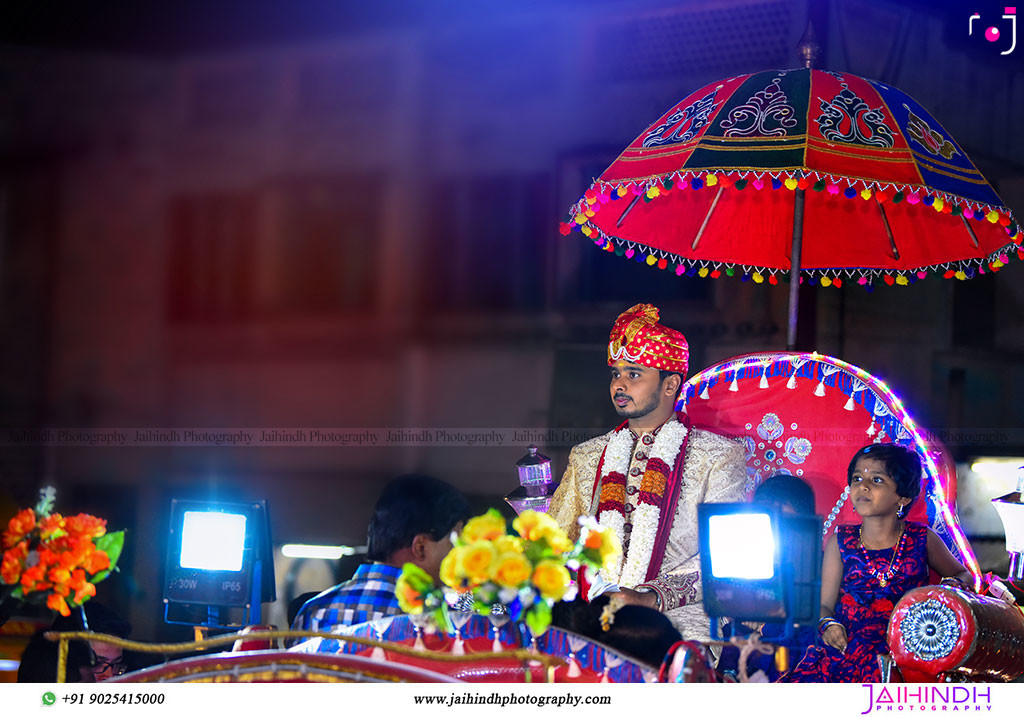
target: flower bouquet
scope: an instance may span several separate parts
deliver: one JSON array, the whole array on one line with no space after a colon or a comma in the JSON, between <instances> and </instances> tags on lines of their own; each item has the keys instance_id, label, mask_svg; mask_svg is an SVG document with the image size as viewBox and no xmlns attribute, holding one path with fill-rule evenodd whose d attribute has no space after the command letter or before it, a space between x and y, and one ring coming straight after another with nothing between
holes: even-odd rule
<instances>
[{"instance_id":1,"label":"flower bouquet","mask_svg":"<svg viewBox=\"0 0 1024 717\"><path fill-rule=\"evenodd\" d=\"M486 514L469 519L460 534L452 536L453 547L440 565L441 586L436 586L432 578L418 566L406 563L396 585L399 606L410 615L430 614L438 625L450 630L449 610L456 605L472 604L472 610L488 616L496 604L503 606L512 620L523 620L535 637L543 634L551 624L553 605L557 600L574 600L577 591L570 572L584 566L596 568L613 565L622 550L613 531L599 526L593 518L581 518L581 538L574 545L553 519L545 513L525 511L511 523L516 535L507 534L505 520L497 510L491 509Z\"/></svg>"},{"instance_id":2,"label":"flower bouquet","mask_svg":"<svg viewBox=\"0 0 1024 717\"><path fill-rule=\"evenodd\" d=\"M35 507L19 511L10 521L2 536L3 557L0 566L0 622L18 604L26 602L44 602L48 608L65 616L70 615L70 608L79 606L96 594L95 584L106 578L115 567L124 545L124 531L106 533L106 521L84 513L66 517L52 511L56 493L52 486L42 489L40 501Z\"/></svg>"}]
</instances>

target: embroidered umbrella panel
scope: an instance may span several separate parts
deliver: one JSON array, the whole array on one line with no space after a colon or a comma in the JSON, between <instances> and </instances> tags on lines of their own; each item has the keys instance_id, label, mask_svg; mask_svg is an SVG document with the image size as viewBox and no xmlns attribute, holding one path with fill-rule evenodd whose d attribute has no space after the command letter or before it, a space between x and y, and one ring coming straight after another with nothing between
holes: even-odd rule
<instances>
[{"instance_id":1,"label":"embroidered umbrella panel","mask_svg":"<svg viewBox=\"0 0 1024 717\"><path fill-rule=\"evenodd\" d=\"M928 523L973 574L980 576L977 561L956 517L956 469L945 447L917 426L896 395L883 382L856 366L819 354L777 352L736 357L698 373L686 382L680 399L694 426L707 426L716 431L742 440L746 447L749 496L766 479L780 472L802 477L814 489L817 513L825 517L824 538L831 534L839 524L860 522L848 498L847 467L857 449L872 443L895 442L915 449L921 457L925 475L921 497L911 508L907 519Z\"/></svg>"},{"instance_id":2,"label":"embroidered umbrella panel","mask_svg":"<svg viewBox=\"0 0 1024 717\"><path fill-rule=\"evenodd\" d=\"M803 69L742 75L708 85L680 101L636 138L573 206L560 231L580 230L600 248L662 268L704 277L739 273L774 284L790 268L795 190L806 189L801 266L805 273L828 284L850 280L908 284L933 272L952 279L999 270L1018 250L1022 237L1014 217L959 145L919 103L896 88L846 73Z\"/></svg>"}]
</instances>

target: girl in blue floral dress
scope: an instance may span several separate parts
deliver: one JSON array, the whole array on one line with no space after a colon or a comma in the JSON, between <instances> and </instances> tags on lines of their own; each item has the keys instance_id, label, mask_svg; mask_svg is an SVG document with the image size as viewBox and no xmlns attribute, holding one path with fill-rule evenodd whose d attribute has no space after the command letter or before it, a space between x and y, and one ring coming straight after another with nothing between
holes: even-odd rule
<instances>
[{"instance_id":1,"label":"girl in blue floral dress","mask_svg":"<svg viewBox=\"0 0 1024 717\"><path fill-rule=\"evenodd\" d=\"M780 678L780 682L878 682L881 678L877 656L887 653L886 632L890 614L901 597L909 590L929 583L929 568L958 587L969 589L974 580L939 537L924 524L902 520L921 488L921 462L916 453L896 444L875 444L858 450L848 467L849 498L862 521L859 525L840 525L825 547L822 571L822 589L820 631L824 645L809 648L799 664Z\"/></svg>"}]
</instances>

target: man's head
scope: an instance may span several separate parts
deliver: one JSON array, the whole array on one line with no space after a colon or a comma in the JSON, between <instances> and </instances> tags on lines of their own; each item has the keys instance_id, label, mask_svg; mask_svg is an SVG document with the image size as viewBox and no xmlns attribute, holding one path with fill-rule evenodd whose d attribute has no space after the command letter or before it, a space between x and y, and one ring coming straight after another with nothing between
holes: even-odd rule
<instances>
[{"instance_id":1,"label":"man's head","mask_svg":"<svg viewBox=\"0 0 1024 717\"><path fill-rule=\"evenodd\" d=\"M618 361L610 366L611 381L610 386L611 399L619 416L630 419L638 419L655 414L667 414L672 412L682 383L682 376L678 373L654 369L630 362Z\"/></svg>"},{"instance_id":2,"label":"man's head","mask_svg":"<svg viewBox=\"0 0 1024 717\"><path fill-rule=\"evenodd\" d=\"M778 473L765 480L756 488L753 499L754 503L773 505L777 506L784 512L803 515L815 515L815 495L813 489L806 481L787 473Z\"/></svg>"},{"instance_id":3,"label":"man's head","mask_svg":"<svg viewBox=\"0 0 1024 717\"><path fill-rule=\"evenodd\" d=\"M465 497L451 485L437 479L421 475L407 475L394 480L385 487L375 507L368 531L368 559L398 566L406 562L412 562L437 579L441 561L451 548L449 536L469 516L470 510Z\"/></svg>"},{"instance_id":4,"label":"man's head","mask_svg":"<svg viewBox=\"0 0 1024 717\"><path fill-rule=\"evenodd\" d=\"M610 393L615 409L620 416L634 420L650 416L654 420L666 420L671 413L688 369L688 345L682 333L659 324L659 310L650 304L638 304L620 315L613 326L608 347L608 361L611 371Z\"/></svg>"}]
</instances>

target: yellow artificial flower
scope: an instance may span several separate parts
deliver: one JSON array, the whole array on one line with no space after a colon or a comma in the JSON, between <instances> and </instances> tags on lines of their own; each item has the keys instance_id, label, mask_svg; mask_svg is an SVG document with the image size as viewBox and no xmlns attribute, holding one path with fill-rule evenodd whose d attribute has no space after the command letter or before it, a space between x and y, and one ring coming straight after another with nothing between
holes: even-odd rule
<instances>
[{"instance_id":1,"label":"yellow artificial flower","mask_svg":"<svg viewBox=\"0 0 1024 717\"><path fill-rule=\"evenodd\" d=\"M458 589L463 587L463 579L465 576L459 569L460 565L461 553L465 548L456 547L451 549L442 561L440 565L439 576L442 583L452 588Z\"/></svg>"},{"instance_id":2,"label":"yellow artificial flower","mask_svg":"<svg viewBox=\"0 0 1024 717\"><path fill-rule=\"evenodd\" d=\"M505 535L498 538L493 541L495 548L500 555L507 553L522 553L524 549L523 542L521 538L514 536Z\"/></svg>"},{"instance_id":3,"label":"yellow artificial flower","mask_svg":"<svg viewBox=\"0 0 1024 717\"><path fill-rule=\"evenodd\" d=\"M560 530L555 520L545 513L528 510L518 516L513 522L513 527L516 531L524 540L533 541L538 540L544 536L545 532L553 530Z\"/></svg>"},{"instance_id":4,"label":"yellow artificial flower","mask_svg":"<svg viewBox=\"0 0 1024 717\"><path fill-rule=\"evenodd\" d=\"M494 540L506 534L505 520L497 510L491 508L487 513L472 518L465 524L461 536L462 541L467 544L483 540Z\"/></svg>"},{"instance_id":5,"label":"yellow artificial flower","mask_svg":"<svg viewBox=\"0 0 1024 717\"><path fill-rule=\"evenodd\" d=\"M609 568L613 567L616 559L621 552L621 545L616 534L607 528L588 529L584 545L584 549L598 552L604 567Z\"/></svg>"},{"instance_id":6,"label":"yellow artificial flower","mask_svg":"<svg viewBox=\"0 0 1024 717\"><path fill-rule=\"evenodd\" d=\"M540 537L546 540L548 544L554 553L559 555L568 551L573 547L573 544L568 538L564 531L557 527L553 528L545 527L542 531Z\"/></svg>"},{"instance_id":7,"label":"yellow artificial flower","mask_svg":"<svg viewBox=\"0 0 1024 717\"><path fill-rule=\"evenodd\" d=\"M490 579L492 574L493 568L498 556L493 543L489 541L477 541L462 548L457 569L473 583L479 585Z\"/></svg>"},{"instance_id":8,"label":"yellow artificial flower","mask_svg":"<svg viewBox=\"0 0 1024 717\"><path fill-rule=\"evenodd\" d=\"M423 593L411 584L407 575L403 572L396 582L396 586L395 591L399 606L406 614L419 614L423 613L424 601Z\"/></svg>"},{"instance_id":9,"label":"yellow artificial flower","mask_svg":"<svg viewBox=\"0 0 1024 717\"><path fill-rule=\"evenodd\" d=\"M532 581L543 598L555 600L560 600L568 590L571 578L569 572L561 562L554 560L544 560L537 564L532 577Z\"/></svg>"},{"instance_id":10,"label":"yellow artificial flower","mask_svg":"<svg viewBox=\"0 0 1024 717\"><path fill-rule=\"evenodd\" d=\"M520 553L510 552L499 555L495 564L493 572L493 581L502 587L517 588L530 579L533 565Z\"/></svg>"}]
</instances>

